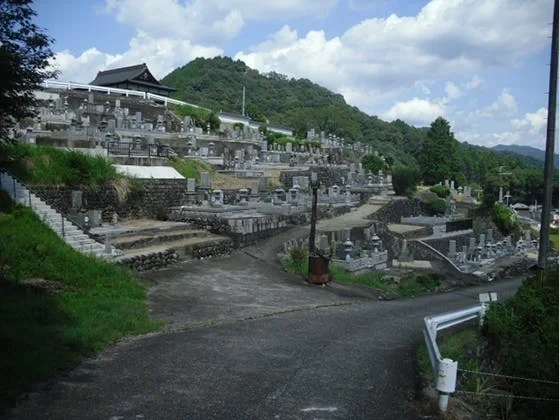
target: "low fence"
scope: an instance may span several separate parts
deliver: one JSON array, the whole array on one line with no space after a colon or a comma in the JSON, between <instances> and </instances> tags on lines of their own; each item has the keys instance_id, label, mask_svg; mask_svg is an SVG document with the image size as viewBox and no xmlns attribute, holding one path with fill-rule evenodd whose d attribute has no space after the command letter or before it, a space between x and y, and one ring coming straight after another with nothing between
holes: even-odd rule
<instances>
[{"instance_id":1,"label":"low fence","mask_svg":"<svg viewBox=\"0 0 559 420\"><path fill-rule=\"evenodd\" d=\"M167 145L152 144L142 145L132 142L118 142L114 141L107 143L107 154L111 155L133 157L165 157L167 158L175 154L173 150Z\"/></svg>"}]
</instances>

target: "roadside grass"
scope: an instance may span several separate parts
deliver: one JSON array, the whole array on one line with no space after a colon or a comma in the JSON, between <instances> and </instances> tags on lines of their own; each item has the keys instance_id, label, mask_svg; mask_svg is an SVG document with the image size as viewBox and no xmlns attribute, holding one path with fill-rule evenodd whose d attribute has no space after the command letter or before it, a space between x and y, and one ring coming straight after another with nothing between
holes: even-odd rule
<instances>
[{"instance_id":1,"label":"roadside grass","mask_svg":"<svg viewBox=\"0 0 559 420\"><path fill-rule=\"evenodd\" d=\"M0 164L24 182L33 185L87 185L93 188L97 188L110 181L115 181L121 177L108 160L100 156L90 156L80 152L60 149L52 147L23 144L11 144L0 146Z\"/></svg>"},{"instance_id":2,"label":"roadside grass","mask_svg":"<svg viewBox=\"0 0 559 420\"><path fill-rule=\"evenodd\" d=\"M401 297L410 297L419 295L424 293L437 291L441 283L442 276L431 274L415 274L402 279L397 283L383 276L382 273L372 271L368 272L354 273L347 272L343 267L330 263L330 270L333 280L340 283L351 284L358 284L363 285L377 289L384 293L393 293ZM284 269L289 272L300 274L304 276L308 275L308 254L306 250L301 248L294 248L291 252L290 256L282 262Z\"/></svg>"},{"instance_id":3,"label":"roadside grass","mask_svg":"<svg viewBox=\"0 0 559 420\"><path fill-rule=\"evenodd\" d=\"M554 251L558 251L559 249L559 233L551 233L549 236L551 241L552 241Z\"/></svg>"},{"instance_id":4,"label":"roadside grass","mask_svg":"<svg viewBox=\"0 0 559 420\"><path fill-rule=\"evenodd\" d=\"M476 346L479 341L479 332L475 329L468 329L452 334L439 333L437 341L441 355L445 358L449 358L458 362L459 367L470 370L475 370L477 363L476 357L472 357L471 347ZM417 355L419 367L424 376L433 384L435 379L432 368L427 348L424 343L419 347ZM465 387L467 391L475 391L476 387L471 387L472 383Z\"/></svg>"},{"instance_id":5,"label":"roadside grass","mask_svg":"<svg viewBox=\"0 0 559 420\"><path fill-rule=\"evenodd\" d=\"M151 320L148 315L146 300L147 285L136 280L131 271L78 253L64 243L27 208L16 207L9 213L0 213L0 321L0 408L13 403L18 395L29 390L33 384L47 379L56 373L70 369L81 360L126 335L147 333L159 329L162 323ZM8 200L5 194L0 194L0 211L10 211Z\"/></svg>"}]
</instances>

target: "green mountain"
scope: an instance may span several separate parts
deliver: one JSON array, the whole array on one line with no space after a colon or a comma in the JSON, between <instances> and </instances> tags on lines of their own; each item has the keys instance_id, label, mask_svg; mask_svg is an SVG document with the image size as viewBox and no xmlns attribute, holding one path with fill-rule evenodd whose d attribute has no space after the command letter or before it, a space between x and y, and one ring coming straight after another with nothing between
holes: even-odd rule
<instances>
[{"instance_id":1,"label":"green mountain","mask_svg":"<svg viewBox=\"0 0 559 420\"><path fill-rule=\"evenodd\" d=\"M519 145L501 145L501 144L493 147L492 149L504 154L509 155L514 154L522 157L522 158L526 163L535 165L543 167L545 160L545 151L540 149L529 146ZM554 158L554 165L556 169L559 164L559 155L555 153Z\"/></svg>"},{"instance_id":2,"label":"green mountain","mask_svg":"<svg viewBox=\"0 0 559 420\"><path fill-rule=\"evenodd\" d=\"M482 188L491 201L497 197L500 185L510 190L514 201L530 202L543 196L543 175L537 161L515 154L506 155L494 150L457 141L451 133L450 149L440 151L436 145L445 142L434 141L436 154L422 153L422 149L433 126L417 128L399 120L390 123L369 115L346 103L342 95L334 93L306 79L294 79L274 72L262 73L248 67L244 62L225 57L218 57L210 59L198 58L175 70L162 79L162 83L177 89L173 97L218 111L241 113L243 85L246 89L246 113L255 121L265 121L293 128L298 138L305 138L307 131L313 128L318 132L331 133L348 141L366 143L382 154L392 167L403 166L416 168L423 179L429 181L426 177L428 166L438 168L435 155L450 159L450 174L445 176L455 180L458 185L471 185L478 189ZM498 174L501 167L505 167L510 176L504 177Z\"/></svg>"},{"instance_id":3,"label":"green mountain","mask_svg":"<svg viewBox=\"0 0 559 420\"><path fill-rule=\"evenodd\" d=\"M399 120L389 123L381 120L375 116L369 116L355 107L348 105L342 95L334 93L306 79L294 79L274 72L262 73L248 67L244 62L225 57L217 57L212 59L198 58L175 70L162 79L162 83L177 89L173 96L178 99L193 103L218 111L241 113L243 85L246 90L246 112L252 119L290 127L294 129L298 137L305 138L307 131L313 128L318 132L322 131L342 137L351 142L367 142L385 156L389 156L396 162L417 167L416 157L424 138L424 132Z\"/></svg>"}]
</instances>

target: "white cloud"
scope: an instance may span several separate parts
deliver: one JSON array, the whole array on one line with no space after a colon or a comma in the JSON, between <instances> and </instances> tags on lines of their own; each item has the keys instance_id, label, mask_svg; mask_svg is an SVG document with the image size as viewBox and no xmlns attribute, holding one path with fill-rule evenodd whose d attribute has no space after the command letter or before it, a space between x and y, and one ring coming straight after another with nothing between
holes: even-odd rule
<instances>
[{"instance_id":1,"label":"white cloud","mask_svg":"<svg viewBox=\"0 0 559 420\"><path fill-rule=\"evenodd\" d=\"M547 108L542 107L533 113L526 113L522 119L514 119L511 121L512 125L515 129L522 130L526 130L532 135L538 135L542 136L547 126Z\"/></svg>"},{"instance_id":2,"label":"white cloud","mask_svg":"<svg viewBox=\"0 0 559 420\"><path fill-rule=\"evenodd\" d=\"M501 119L514 117L518 112L518 106L515 98L509 89L504 88L501 92L498 98L490 105L484 108L475 111L472 115L473 119L484 118L490 118L494 119L497 118Z\"/></svg>"},{"instance_id":3,"label":"white cloud","mask_svg":"<svg viewBox=\"0 0 559 420\"><path fill-rule=\"evenodd\" d=\"M466 89L471 90L479 88L484 82L483 79L480 78L479 75L475 74L470 81L467 82L463 85Z\"/></svg>"},{"instance_id":4,"label":"white cloud","mask_svg":"<svg viewBox=\"0 0 559 420\"><path fill-rule=\"evenodd\" d=\"M447 81L445 85L446 100L449 102L459 98L462 94L461 89L454 83L450 81Z\"/></svg>"},{"instance_id":5,"label":"white cloud","mask_svg":"<svg viewBox=\"0 0 559 420\"><path fill-rule=\"evenodd\" d=\"M194 43L206 44L221 44L236 37L244 26L247 20L266 20L305 16L326 15L335 4L337 0L307 0L303 1L295 0L270 1L250 0L191 0L187 1L173 0L106 0L106 11L110 14L114 14L118 21L150 34L154 37L161 37L184 38Z\"/></svg>"},{"instance_id":6,"label":"white cloud","mask_svg":"<svg viewBox=\"0 0 559 420\"><path fill-rule=\"evenodd\" d=\"M97 71L145 62L156 78L161 78L177 67L197 57L213 57L224 52L218 48L193 45L188 41L165 38L154 39L144 33L140 33L130 41L130 48L122 54L110 54L104 53L94 48L84 51L81 55L74 56L68 51L62 51L56 54L56 59L53 63L55 68L59 69L62 73L61 80L85 83L89 83L95 78Z\"/></svg>"},{"instance_id":7,"label":"white cloud","mask_svg":"<svg viewBox=\"0 0 559 420\"><path fill-rule=\"evenodd\" d=\"M352 27L341 36L328 39L323 31L311 31L301 36L291 30L289 41L276 45L270 42L278 33L262 44L254 46L248 51L239 52L235 57L244 61L250 66L263 71L273 70L295 77L305 77L318 82L337 92L350 89L367 91L372 94L366 103L355 103L373 114L378 108L375 103L378 96L391 93L394 97L417 85L419 80L424 85L442 78L452 78L472 75L472 80L466 84L469 89L477 88L482 82L477 73L488 68L501 68L514 65L528 55L540 50L546 45L549 28L541 23L549 20L550 0L494 0L490 1L472 0L451 1L447 0L431 0L417 16L403 17L392 15L386 18L367 19ZM287 32L284 26L280 32ZM285 39L285 33L279 37Z\"/></svg>"},{"instance_id":8,"label":"white cloud","mask_svg":"<svg viewBox=\"0 0 559 420\"><path fill-rule=\"evenodd\" d=\"M500 144L510 145L513 144L523 144L542 149L545 149L546 141L547 115L547 109L543 107L533 112L525 113L523 117L509 120L500 131L480 132L464 131L457 134L457 138L461 141L468 141L469 143L478 144L490 147Z\"/></svg>"},{"instance_id":9,"label":"white cloud","mask_svg":"<svg viewBox=\"0 0 559 420\"><path fill-rule=\"evenodd\" d=\"M427 126L438 117L445 115L445 110L442 104L432 101L416 98L402 102L398 102L387 111L381 114L381 118L391 121L398 119L403 120L410 124L418 126Z\"/></svg>"}]
</instances>

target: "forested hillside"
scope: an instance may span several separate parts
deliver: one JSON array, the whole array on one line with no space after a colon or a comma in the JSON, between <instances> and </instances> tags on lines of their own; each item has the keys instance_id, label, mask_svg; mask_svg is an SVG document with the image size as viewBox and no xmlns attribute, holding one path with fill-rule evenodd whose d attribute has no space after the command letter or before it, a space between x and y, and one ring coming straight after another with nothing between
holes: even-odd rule
<instances>
[{"instance_id":1,"label":"forested hillside","mask_svg":"<svg viewBox=\"0 0 559 420\"><path fill-rule=\"evenodd\" d=\"M420 148L424 135L420 130L400 121L388 123L374 116L370 116L347 104L342 95L334 93L306 79L293 79L274 72L263 74L246 66L243 61L235 61L229 58L216 57L212 59L198 58L170 73L160 82L177 89L173 97L210 108L214 110L241 113L243 84L246 88L246 112L252 119L292 127L300 138L305 138L307 131L312 128L356 141L371 143L382 154L391 156L398 162L408 165L417 166L415 158Z\"/></svg>"},{"instance_id":2,"label":"forested hillside","mask_svg":"<svg viewBox=\"0 0 559 420\"><path fill-rule=\"evenodd\" d=\"M530 202L536 199L541 202L543 195L543 174L541 168L521 156L512 154L506 155L488 148L461 143L454 136L447 122L439 118L428 128L417 128L399 120L390 123L369 115L346 103L342 95L334 93L306 79L294 79L274 72L263 74L247 66L244 62L225 57L218 57L211 59L198 58L175 70L162 79L162 83L177 89L173 96L214 110L241 113L243 85L246 87L246 112L252 119L292 127L299 138L305 138L307 131L312 128L344 138L350 142L368 143L385 158L385 165L393 168L402 167L412 168L426 184L439 182L444 179L454 179L458 185L472 185L491 197L497 197L499 185L510 190L514 201ZM500 168L512 175L499 175Z\"/></svg>"}]
</instances>

